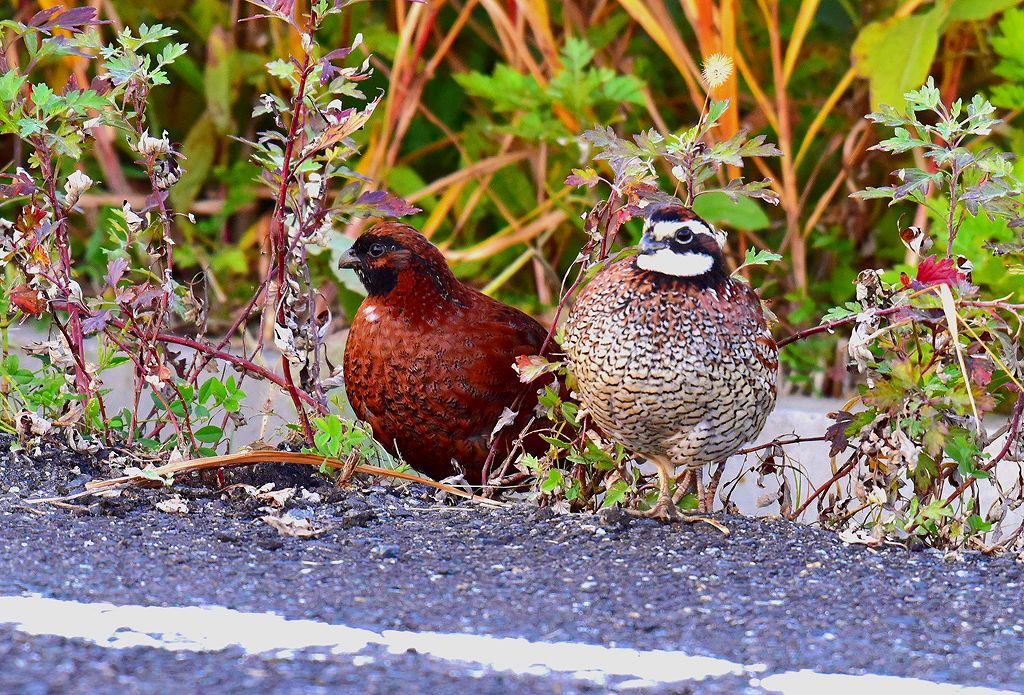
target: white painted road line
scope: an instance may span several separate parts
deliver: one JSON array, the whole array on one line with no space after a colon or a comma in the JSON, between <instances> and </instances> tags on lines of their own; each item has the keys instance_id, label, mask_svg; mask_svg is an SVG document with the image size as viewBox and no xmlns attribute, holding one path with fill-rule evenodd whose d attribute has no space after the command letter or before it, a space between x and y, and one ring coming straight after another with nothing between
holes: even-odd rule
<instances>
[{"instance_id":1,"label":"white painted road line","mask_svg":"<svg viewBox=\"0 0 1024 695\"><path fill-rule=\"evenodd\" d=\"M938 683L919 679L877 675L821 674L804 670L768 676L760 679L760 687L789 695L820 695L825 692L831 695L863 695L867 693L896 693L904 695L1020 695L1018 691L999 690L983 687L972 687Z\"/></svg>"},{"instance_id":2,"label":"white painted road line","mask_svg":"<svg viewBox=\"0 0 1024 695\"><path fill-rule=\"evenodd\" d=\"M821 674L809 671L765 675L763 666L746 666L722 659L689 655L681 651L659 650L644 651L625 648L563 642L536 642L518 638L501 638L480 635L386 630L381 632L308 620L290 620L271 613L247 613L221 607L169 607L84 603L32 596L0 596L0 624L10 624L25 634L80 639L107 648L147 647L172 651L213 652L236 646L250 654L272 653L276 658L286 658L303 649L325 648L336 654L355 654L373 644L398 654L411 650L446 661L466 663L499 671L536 676L558 673L600 684L613 683L619 688L650 686L726 676L749 676L752 685L788 695L828 692L832 695L869 692L898 692L904 695L1016 695L1010 691L937 683L918 679L868 675Z\"/></svg>"}]
</instances>

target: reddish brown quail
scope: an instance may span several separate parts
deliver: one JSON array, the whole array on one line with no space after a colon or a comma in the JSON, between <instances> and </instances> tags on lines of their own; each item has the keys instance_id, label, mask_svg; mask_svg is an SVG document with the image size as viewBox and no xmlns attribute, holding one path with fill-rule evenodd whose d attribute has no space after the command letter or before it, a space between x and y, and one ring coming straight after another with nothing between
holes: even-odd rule
<instances>
[{"instance_id":1,"label":"reddish brown quail","mask_svg":"<svg viewBox=\"0 0 1024 695\"><path fill-rule=\"evenodd\" d=\"M638 254L620 261L603 270L583 289L567 319L563 347L583 406L603 432L657 465L660 495L657 504L644 515L671 520L698 520L681 515L670 493L676 467L695 468L699 481L701 466L725 460L761 431L776 399L778 351L765 322L759 298L745 282L729 277L723 258L725 235L685 207L671 205L658 208L647 218Z\"/></svg>"},{"instance_id":2,"label":"reddish brown quail","mask_svg":"<svg viewBox=\"0 0 1024 695\"><path fill-rule=\"evenodd\" d=\"M492 433L505 408L512 408L525 389L512 365L518 356L539 354L548 332L534 319L459 282L438 249L412 227L396 222L381 222L359 237L341 260L341 267L354 269L369 295L353 320L344 355L345 390L357 416L371 425L376 439L421 472L438 480L460 472L471 485L481 485ZM503 459L533 413L537 396L529 388L514 423L498 434L497 462ZM527 452L540 453L547 445L535 435L523 442Z\"/></svg>"}]
</instances>

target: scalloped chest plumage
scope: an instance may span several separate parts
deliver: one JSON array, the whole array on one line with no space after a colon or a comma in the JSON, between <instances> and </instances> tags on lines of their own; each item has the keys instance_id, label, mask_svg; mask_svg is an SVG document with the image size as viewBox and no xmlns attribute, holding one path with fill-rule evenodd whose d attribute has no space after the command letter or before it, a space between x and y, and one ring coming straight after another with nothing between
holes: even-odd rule
<instances>
[{"instance_id":1,"label":"scalloped chest plumage","mask_svg":"<svg viewBox=\"0 0 1024 695\"><path fill-rule=\"evenodd\" d=\"M632 257L608 267L583 289L567 319L563 347L583 405L603 432L641 455L669 458L676 466L698 467L727 458L761 432L775 402L779 352L765 322L759 299L746 283L726 277L709 286L699 281L639 269Z\"/></svg>"}]
</instances>

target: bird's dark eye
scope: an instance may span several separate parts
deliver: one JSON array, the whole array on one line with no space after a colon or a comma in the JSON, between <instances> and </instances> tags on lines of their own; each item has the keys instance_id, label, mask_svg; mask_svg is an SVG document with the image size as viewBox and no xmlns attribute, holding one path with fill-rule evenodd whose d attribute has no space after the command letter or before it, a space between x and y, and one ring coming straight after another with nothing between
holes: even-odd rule
<instances>
[{"instance_id":1,"label":"bird's dark eye","mask_svg":"<svg viewBox=\"0 0 1024 695\"><path fill-rule=\"evenodd\" d=\"M371 257L378 258L385 254L386 249L384 245L380 243L373 243L369 248L368 252Z\"/></svg>"},{"instance_id":2,"label":"bird's dark eye","mask_svg":"<svg viewBox=\"0 0 1024 695\"><path fill-rule=\"evenodd\" d=\"M687 227L683 227L676 232L675 237L677 242L685 244L690 242L694 239L694 235L692 231Z\"/></svg>"}]
</instances>

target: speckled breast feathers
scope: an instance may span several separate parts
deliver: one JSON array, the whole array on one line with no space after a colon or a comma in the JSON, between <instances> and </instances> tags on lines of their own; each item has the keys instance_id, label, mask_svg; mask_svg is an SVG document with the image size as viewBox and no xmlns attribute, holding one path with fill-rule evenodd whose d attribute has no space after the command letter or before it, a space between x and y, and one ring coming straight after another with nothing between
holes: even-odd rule
<instances>
[{"instance_id":1,"label":"speckled breast feathers","mask_svg":"<svg viewBox=\"0 0 1024 695\"><path fill-rule=\"evenodd\" d=\"M642 456L667 458L676 466L698 467L727 458L761 431L776 399L777 349L764 320L759 298L745 282L727 276L721 251L724 235L684 208L671 208L649 218L639 253L604 270L581 292L566 322L564 348L583 406L603 432Z\"/></svg>"}]
</instances>

